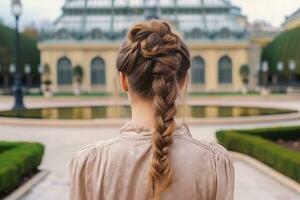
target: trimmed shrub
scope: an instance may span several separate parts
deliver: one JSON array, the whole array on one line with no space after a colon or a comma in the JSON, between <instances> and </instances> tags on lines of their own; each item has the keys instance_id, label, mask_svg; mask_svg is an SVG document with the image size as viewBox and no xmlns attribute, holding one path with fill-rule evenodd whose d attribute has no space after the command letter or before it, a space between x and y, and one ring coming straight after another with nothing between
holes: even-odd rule
<instances>
[{"instance_id":1,"label":"trimmed shrub","mask_svg":"<svg viewBox=\"0 0 300 200\"><path fill-rule=\"evenodd\" d=\"M295 139L300 137L300 127L289 127L285 128L278 128L246 130L238 130L218 131L216 134L218 141L229 150L230 150L246 154L266 164L276 170L282 173L296 181L300 183L300 154L298 151L292 150L280 145L273 142L272 140L280 139Z\"/></svg>"},{"instance_id":2,"label":"trimmed shrub","mask_svg":"<svg viewBox=\"0 0 300 200\"><path fill-rule=\"evenodd\" d=\"M23 178L31 174L36 171L41 162L44 151L44 146L38 143L16 142L0 142L0 198L8 194L21 184Z\"/></svg>"},{"instance_id":3,"label":"trimmed shrub","mask_svg":"<svg viewBox=\"0 0 300 200\"><path fill-rule=\"evenodd\" d=\"M300 128L299 126L295 126L293 127L282 127L270 128L266 128L247 130L239 130L238 132L254 135L258 136L274 141L278 139L289 140L300 138Z\"/></svg>"}]
</instances>

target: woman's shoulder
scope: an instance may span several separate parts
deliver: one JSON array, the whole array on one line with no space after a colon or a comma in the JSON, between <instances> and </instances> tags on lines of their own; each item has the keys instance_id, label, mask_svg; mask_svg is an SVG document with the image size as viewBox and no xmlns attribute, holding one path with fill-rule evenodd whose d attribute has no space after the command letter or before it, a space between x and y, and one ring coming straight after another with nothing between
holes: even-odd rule
<instances>
[{"instance_id":1,"label":"woman's shoulder","mask_svg":"<svg viewBox=\"0 0 300 200\"><path fill-rule=\"evenodd\" d=\"M221 159L230 160L230 156L227 150L221 145L217 143L208 141L202 141L194 138L191 133L188 127L186 125L182 131L188 134L184 134L183 137L179 137L177 138L187 144L184 145L185 149L188 146L196 151L195 153L199 155L201 157L206 157L204 154L215 159Z\"/></svg>"},{"instance_id":2,"label":"woman's shoulder","mask_svg":"<svg viewBox=\"0 0 300 200\"><path fill-rule=\"evenodd\" d=\"M185 150L186 154L190 154L189 158L192 158L194 163L201 163L201 165L198 165L199 167L202 171L206 169L209 170L213 170L214 174L217 176L222 176L225 174L229 176L227 177L234 177L234 168L233 161L227 149L226 149L221 145L217 143L213 142L203 141L197 140L191 136L186 138L185 139L187 143L182 147L189 147Z\"/></svg>"},{"instance_id":3,"label":"woman's shoulder","mask_svg":"<svg viewBox=\"0 0 300 200\"><path fill-rule=\"evenodd\" d=\"M191 137L187 139L188 142L193 144L197 148L210 154L217 156L221 156L225 158L229 157L229 153L228 153L227 149L226 149L221 145L217 143L213 142L205 141L201 141L196 139L192 137Z\"/></svg>"},{"instance_id":4,"label":"woman's shoulder","mask_svg":"<svg viewBox=\"0 0 300 200\"><path fill-rule=\"evenodd\" d=\"M229 156L229 154L227 150L227 149L220 144L214 142L204 141L199 141L193 138L191 139L194 140L198 145L203 146L214 155L219 156L226 158L230 157Z\"/></svg>"},{"instance_id":5,"label":"woman's shoulder","mask_svg":"<svg viewBox=\"0 0 300 200\"><path fill-rule=\"evenodd\" d=\"M115 137L113 138L101 141L96 142L85 146L80 149L74 154L72 158L72 162L76 161L77 160L85 160L92 157L99 156L103 151L104 150L110 146L120 141L120 139L119 137Z\"/></svg>"}]
</instances>

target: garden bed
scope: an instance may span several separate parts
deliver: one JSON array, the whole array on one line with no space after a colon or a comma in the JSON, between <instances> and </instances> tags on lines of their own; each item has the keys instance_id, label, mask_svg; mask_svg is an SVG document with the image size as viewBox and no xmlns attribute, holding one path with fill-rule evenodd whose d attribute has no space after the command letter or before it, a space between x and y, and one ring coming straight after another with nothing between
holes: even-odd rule
<instances>
[{"instance_id":1,"label":"garden bed","mask_svg":"<svg viewBox=\"0 0 300 200\"><path fill-rule=\"evenodd\" d=\"M0 200L2 198L10 193L35 174L38 170L38 166L40 165L44 151L44 146L38 143L18 142L0 142Z\"/></svg>"},{"instance_id":2,"label":"garden bed","mask_svg":"<svg viewBox=\"0 0 300 200\"><path fill-rule=\"evenodd\" d=\"M300 152L300 139L290 140L286 140L278 139L277 142L278 144L286 147L290 149L295 150Z\"/></svg>"},{"instance_id":3,"label":"garden bed","mask_svg":"<svg viewBox=\"0 0 300 200\"><path fill-rule=\"evenodd\" d=\"M285 144L289 141L295 141L299 140L300 136L300 126L298 127L290 127L268 128L263 129L241 130L232 130L218 131L216 134L218 141L229 150L238 152L246 154L266 164L274 169L291 178L300 184L300 152L282 144L278 144L278 141L283 141Z\"/></svg>"}]
</instances>

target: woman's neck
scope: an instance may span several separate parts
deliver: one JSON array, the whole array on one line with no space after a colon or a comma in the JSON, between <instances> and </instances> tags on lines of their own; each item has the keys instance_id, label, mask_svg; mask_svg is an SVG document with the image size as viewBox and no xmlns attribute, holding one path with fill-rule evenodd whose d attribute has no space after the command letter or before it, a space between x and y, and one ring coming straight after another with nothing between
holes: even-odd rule
<instances>
[{"instance_id":1,"label":"woman's neck","mask_svg":"<svg viewBox=\"0 0 300 200\"><path fill-rule=\"evenodd\" d=\"M137 125L143 127L152 129L154 125L154 115L155 111L153 106L153 102L151 101L139 100L135 100L137 101L133 101L131 105L132 117L132 122Z\"/></svg>"}]
</instances>

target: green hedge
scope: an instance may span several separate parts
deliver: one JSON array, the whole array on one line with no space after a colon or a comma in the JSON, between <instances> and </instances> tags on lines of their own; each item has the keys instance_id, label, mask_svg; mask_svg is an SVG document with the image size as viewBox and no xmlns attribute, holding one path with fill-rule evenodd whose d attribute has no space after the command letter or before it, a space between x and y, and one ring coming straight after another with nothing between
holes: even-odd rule
<instances>
[{"instance_id":1,"label":"green hedge","mask_svg":"<svg viewBox=\"0 0 300 200\"><path fill-rule=\"evenodd\" d=\"M264 138L267 139L274 141L280 138L280 139L287 140L291 140L295 139L300 138L300 126L295 126L291 127L282 127L268 128L264 128L248 130L238 130L239 133L243 133L253 135L259 136Z\"/></svg>"},{"instance_id":2,"label":"green hedge","mask_svg":"<svg viewBox=\"0 0 300 200\"><path fill-rule=\"evenodd\" d=\"M23 178L31 174L36 171L41 162L44 151L44 146L38 143L16 142L0 142L0 198L8 194L18 187L22 181Z\"/></svg>"},{"instance_id":3,"label":"green hedge","mask_svg":"<svg viewBox=\"0 0 300 200\"><path fill-rule=\"evenodd\" d=\"M280 138L287 139L300 138L300 127L289 127L285 128L273 128L267 129L245 130L238 130L218 131L216 134L218 141L229 150L230 150L246 154L259 160L267 165L291 178L300 183L300 153L277 144L272 141Z\"/></svg>"}]
</instances>

